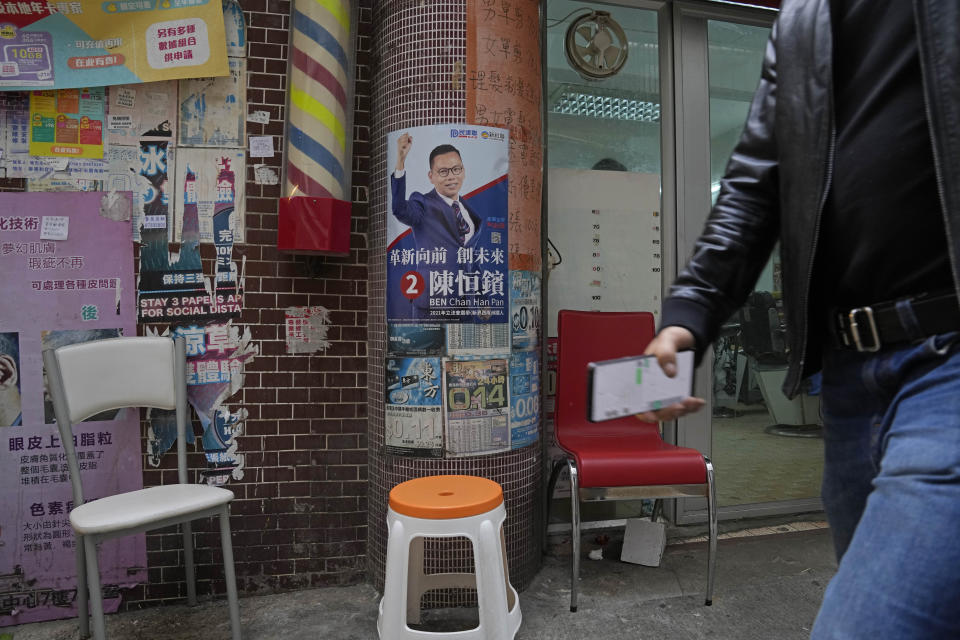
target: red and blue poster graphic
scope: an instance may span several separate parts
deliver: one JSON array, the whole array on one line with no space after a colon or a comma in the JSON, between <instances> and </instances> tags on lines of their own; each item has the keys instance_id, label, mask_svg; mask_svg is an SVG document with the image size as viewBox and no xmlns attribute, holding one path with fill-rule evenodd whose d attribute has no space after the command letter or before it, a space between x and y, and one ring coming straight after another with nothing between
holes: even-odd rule
<instances>
[{"instance_id":1,"label":"red and blue poster graphic","mask_svg":"<svg viewBox=\"0 0 960 640\"><path fill-rule=\"evenodd\" d=\"M388 133L387 322L408 323L436 322L451 323L506 323L509 315L507 176L509 143L508 130L464 124L452 124L409 128Z\"/></svg>"}]
</instances>

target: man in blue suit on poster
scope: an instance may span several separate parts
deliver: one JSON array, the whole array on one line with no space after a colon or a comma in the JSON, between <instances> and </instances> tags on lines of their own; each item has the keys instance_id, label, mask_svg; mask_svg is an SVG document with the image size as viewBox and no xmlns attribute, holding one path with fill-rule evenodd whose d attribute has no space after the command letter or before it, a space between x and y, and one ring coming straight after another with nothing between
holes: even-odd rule
<instances>
[{"instance_id":1,"label":"man in blue suit on poster","mask_svg":"<svg viewBox=\"0 0 960 640\"><path fill-rule=\"evenodd\" d=\"M412 229L415 261L413 266L421 280L401 283L405 296L412 301L411 319L458 320L469 322L487 321L504 309L479 309L467 300L502 294L503 240L488 230L491 225L461 198L460 191L465 181L465 168L459 149L449 144L442 144L434 148L429 155L428 179L435 188L424 194L415 192L406 197L405 161L413 142L412 136L405 132L398 138L396 170L391 176L392 212L396 219Z\"/></svg>"}]
</instances>

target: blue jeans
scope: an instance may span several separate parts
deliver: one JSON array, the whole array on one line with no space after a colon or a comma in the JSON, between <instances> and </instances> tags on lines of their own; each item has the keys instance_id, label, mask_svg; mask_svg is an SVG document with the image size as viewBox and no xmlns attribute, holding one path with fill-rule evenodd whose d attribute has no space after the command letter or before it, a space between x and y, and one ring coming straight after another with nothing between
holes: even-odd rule
<instances>
[{"instance_id":1,"label":"blue jeans","mask_svg":"<svg viewBox=\"0 0 960 640\"><path fill-rule=\"evenodd\" d=\"M814 639L927 640L960 638L960 404L960 332L931 337L920 343L870 354L831 350L825 355L822 396L825 448L823 500L834 538L839 567L828 587L810 638Z\"/></svg>"}]
</instances>

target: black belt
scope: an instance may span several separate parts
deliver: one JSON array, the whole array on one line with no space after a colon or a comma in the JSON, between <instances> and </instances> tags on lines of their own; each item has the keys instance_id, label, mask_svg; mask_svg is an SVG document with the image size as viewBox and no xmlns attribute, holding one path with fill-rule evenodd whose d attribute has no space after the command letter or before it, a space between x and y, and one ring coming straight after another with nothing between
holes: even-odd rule
<instances>
[{"instance_id":1,"label":"black belt","mask_svg":"<svg viewBox=\"0 0 960 640\"><path fill-rule=\"evenodd\" d=\"M951 291L932 294L925 294L905 299L907 308L898 310L897 301L884 302L834 313L833 334L837 346L864 352L875 352L888 345L916 341L929 336L960 330L960 304L955 293Z\"/></svg>"}]
</instances>

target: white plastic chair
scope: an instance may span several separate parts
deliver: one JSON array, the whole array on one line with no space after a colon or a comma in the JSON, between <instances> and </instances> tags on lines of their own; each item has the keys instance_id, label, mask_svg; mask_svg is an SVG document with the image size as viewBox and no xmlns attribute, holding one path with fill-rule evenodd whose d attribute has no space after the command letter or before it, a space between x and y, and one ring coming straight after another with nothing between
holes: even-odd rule
<instances>
[{"instance_id":1,"label":"white plastic chair","mask_svg":"<svg viewBox=\"0 0 960 640\"><path fill-rule=\"evenodd\" d=\"M60 434L67 457L75 507L68 516L75 534L78 579L77 598L81 638L90 636L87 609L88 591L95 640L106 640L97 554L98 544L105 540L179 524L183 533L188 605L196 605L195 575L190 521L219 515L224 567L231 622L232 640L241 640L239 610L229 524L229 504L235 495L226 489L187 482L185 433L188 417L186 393L185 346L183 338L124 337L81 343L43 351L43 358ZM88 504L84 503L81 478L72 436L72 424L106 410L140 406L176 410L177 427L178 484L157 486L101 498Z\"/></svg>"}]
</instances>

